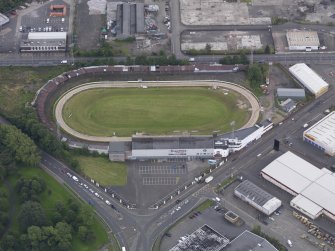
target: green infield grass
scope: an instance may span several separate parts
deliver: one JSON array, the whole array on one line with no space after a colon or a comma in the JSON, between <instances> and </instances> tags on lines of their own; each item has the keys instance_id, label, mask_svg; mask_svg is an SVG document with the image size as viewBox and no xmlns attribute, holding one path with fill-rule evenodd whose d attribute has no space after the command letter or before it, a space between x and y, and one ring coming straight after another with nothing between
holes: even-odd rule
<instances>
[{"instance_id":1,"label":"green infield grass","mask_svg":"<svg viewBox=\"0 0 335 251\"><path fill-rule=\"evenodd\" d=\"M249 120L250 113L245 109L240 109L237 104L237 99L244 101L238 94L231 91L225 95L224 90L214 90L202 87L192 88L178 87L180 88L116 88L94 89L89 90L79 93L70 99L65 105L63 109L63 117L65 121L69 126L78 131L88 135L101 136L111 136L115 134L117 136L129 136L137 132L142 132L152 134L168 134L187 131L199 134L210 133L214 131L226 132L231 130L230 122L235 121L235 128L239 128Z\"/></svg>"},{"instance_id":2,"label":"green infield grass","mask_svg":"<svg viewBox=\"0 0 335 251\"><path fill-rule=\"evenodd\" d=\"M103 186L111 186L109 185L118 186L124 186L127 182L127 167L125 163L120 163L112 162L106 157L102 157L80 156L75 157L79 162L79 164L84 174L93 179Z\"/></svg>"}]
</instances>

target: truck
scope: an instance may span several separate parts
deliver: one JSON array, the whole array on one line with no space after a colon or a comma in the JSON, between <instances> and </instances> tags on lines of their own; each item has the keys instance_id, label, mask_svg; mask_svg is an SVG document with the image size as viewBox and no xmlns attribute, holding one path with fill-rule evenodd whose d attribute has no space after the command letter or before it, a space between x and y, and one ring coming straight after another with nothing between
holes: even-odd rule
<instances>
[{"instance_id":1,"label":"truck","mask_svg":"<svg viewBox=\"0 0 335 251\"><path fill-rule=\"evenodd\" d=\"M209 176L205 179L205 183L208 183L212 181L213 180L213 176Z\"/></svg>"}]
</instances>

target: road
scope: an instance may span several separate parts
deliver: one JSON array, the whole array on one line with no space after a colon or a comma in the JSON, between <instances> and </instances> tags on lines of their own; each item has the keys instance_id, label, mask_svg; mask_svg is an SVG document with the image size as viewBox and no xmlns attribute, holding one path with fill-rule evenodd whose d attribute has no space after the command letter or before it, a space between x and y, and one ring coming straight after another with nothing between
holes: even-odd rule
<instances>
[{"instance_id":1,"label":"road","mask_svg":"<svg viewBox=\"0 0 335 251\"><path fill-rule=\"evenodd\" d=\"M61 183L66 185L70 188L84 201L90 202L93 206L96 212L106 224L113 232L121 245L132 251L149 251L155 240L161 233L178 219L184 215L199 202L200 198L192 196L205 186L202 184L198 184L192 187L180 196L181 200L189 202L181 207L181 210L175 211L176 204L172 203L157 210L148 210L146 211L128 210L118 205L110 195L100 190L94 185L86 181L76 174L79 178L79 182L76 182L67 176L67 172L75 173L65 165L48 154L42 151L42 156L41 167L45 169ZM237 174L244 171L247 172L248 168L256 159L256 155L260 153L264 154L272 150L273 139L283 139L287 137L287 132L297 132L301 127L307 121L316 116L333 104L333 96L335 91L332 88L330 91L317 100L309 104L294 114L295 120L287 119L282 126L277 126L266 134L253 145L230 157L223 167L215 170L212 175L215 177L211 184L214 187L224 179L233 174ZM115 206L116 210L113 209L102 200L98 198L93 194L88 191L89 187L103 196L104 200L108 199ZM213 193L209 191L202 196L206 197L212 197ZM78 184L81 182L88 185L88 190ZM0 118L0 123L6 123L6 120Z\"/></svg>"}]
</instances>

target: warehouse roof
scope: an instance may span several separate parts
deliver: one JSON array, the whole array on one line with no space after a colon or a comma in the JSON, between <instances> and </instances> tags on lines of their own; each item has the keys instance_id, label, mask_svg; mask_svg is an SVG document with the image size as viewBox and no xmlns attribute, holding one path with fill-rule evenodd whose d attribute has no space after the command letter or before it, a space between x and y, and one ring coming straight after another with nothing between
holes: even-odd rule
<instances>
[{"instance_id":1,"label":"warehouse roof","mask_svg":"<svg viewBox=\"0 0 335 251\"><path fill-rule=\"evenodd\" d=\"M276 248L265 239L247 230L246 229L243 233L238 236L232 241L231 240L230 245L225 248L221 250L230 251L234 251L241 250L246 251L250 250L255 251L278 251Z\"/></svg>"},{"instance_id":2,"label":"warehouse roof","mask_svg":"<svg viewBox=\"0 0 335 251\"><path fill-rule=\"evenodd\" d=\"M294 31L288 31L286 35L287 37L288 45L291 46L320 46L320 44L317 32L315 31L302 31L296 30Z\"/></svg>"},{"instance_id":3,"label":"warehouse roof","mask_svg":"<svg viewBox=\"0 0 335 251\"><path fill-rule=\"evenodd\" d=\"M289 68L289 70L311 93L315 94L317 93L324 88L328 88L328 83L325 82L321 77L305 64L303 63L297 63Z\"/></svg>"},{"instance_id":4,"label":"warehouse roof","mask_svg":"<svg viewBox=\"0 0 335 251\"><path fill-rule=\"evenodd\" d=\"M252 200L257 204L261 206L265 205L267 202L273 198L275 197L273 196L256 185L248 180L245 180L236 187L235 190L243 195L248 198Z\"/></svg>"},{"instance_id":5,"label":"warehouse roof","mask_svg":"<svg viewBox=\"0 0 335 251\"><path fill-rule=\"evenodd\" d=\"M304 89L296 88L277 88L277 93L278 97L292 97L290 98L299 97L305 97L305 91Z\"/></svg>"},{"instance_id":6,"label":"warehouse roof","mask_svg":"<svg viewBox=\"0 0 335 251\"><path fill-rule=\"evenodd\" d=\"M312 140L316 140L323 143L324 145L328 145L331 148L335 149L335 112L332 112L325 117L309 128L304 132L304 136Z\"/></svg>"},{"instance_id":7,"label":"warehouse roof","mask_svg":"<svg viewBox=\"0 0 335 251\"><path fill-rule=\"evenodd\" d=\"M1 26L9 22L9 18L5 15L0 13L0 26Z\"/></svg>"},{"instance_id":8,"label":"warehouse roof","mask_svg":"<svg viewBox=\"0 0 335 251\"><path fill-rule=\"evenodd\" d=\"M293 204L298 207L301 208L311 215L318 215L323 208L319 206L315 203L309 199L300 194L298 195L292 199L291 204Z\"/></svg>"},{"instance_id":9,"label":"warehouse roof","mask_svg":"<svg viewBox=\"0 0 335 251\"><path fill-rule=\"evenodd\" d=\"M28 35L28 40L66 40L67 32L30 32Z\"/></svg>"},{"instance_id":10,"label":"warehouse roof","mask_svg":"<svg viewBox=\"0 0 335 251\"><path fill-rule=\"evenodd\" d=\"M327 169L319 169L291 152L286 152L286 153L277 158L262 170L262 173L265 173L273 179L290 189L298 194L300 194L313 203L308 203L307 200L302 201L301 205L312 205L312 208L306 208L305 211L312 211L317 210L314 204L315 204L323 208L335 216L335 175Z\"/></svg>"},{"instance_id":11,"label":"warehouse roof","mask_svg":"<svg viewBox=\"0 0 335 251\"><path fill-rule=\"evenodd\" d=\"M155 136L133 136L132 141L132 150L145 149L193 149L210 148L214 148L214 141L212 136Z\"/></svg>"},{"instance_id":12,"label":"warehouse roof","mask_svg":"<svg viewBox=\"0 0 335 251\"><path fill-rule=\"evenodd\" d=\"M324 172L314 166L308 162L289 151L273 161L261 171L276 180L293 191L298 194L304 189L313 181L320 177Z\"/></svg>"}]
</instances>

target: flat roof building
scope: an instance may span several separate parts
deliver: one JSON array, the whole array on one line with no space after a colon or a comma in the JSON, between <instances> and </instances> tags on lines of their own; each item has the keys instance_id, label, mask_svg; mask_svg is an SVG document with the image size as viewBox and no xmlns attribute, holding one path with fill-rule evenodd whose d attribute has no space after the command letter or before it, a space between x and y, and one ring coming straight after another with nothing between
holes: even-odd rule
<instances>
[{"instance_id":1,"label":"flat roof building","mask_svg":"<svg viewBox=\"0 0 335 251\"><path fill-rule=\"evenodd\" d=\"M280 99L284 99L288 98L295 99L305 99L305 91L304 89L294 88L277 88L277 97Z\"/></svg>"},{"instance_id":2,"label":"flat roof building","mask_svg":"<svg viewBox=\"0 0 335 251\"><path fill-rule=\"evenodd\" d=\"M0 14L0 27L9 22L9 18L5 15L1 13Z\"/></svg>"},{"instance_id":3,"label":"flat roof building","mask_svg":"<svg viewBox=\"0 0 335 251\"><path fill-rule=\"evenodd\" d=\"M262 177L296 197L290 201L290 205L301 212L313 219L315 219L322 214L323 214L334 220L335 220L335 174L325 168L320 169L296 155L288 151L273 161L262 170L261 173Z\"/></svg>"},{"instance_id":4,"label":"flat roof building","mask_svg":"<svg viewBox=\"0 0 335 251\"><path fill-rule=\"evenodd\" d=\"M318 50L320 46L318 35L316 31L308 31L302 30L304 31L295 30L291 30L293 31L288 31L286 35L289 48L289 50L304 50L309 51L314 50Z\"/></svg>"},{"instance_id":5,"label":"flat roof building","mask_svg":"<svg viewBox=\"0 0 335 251\"><path fill-rule=\"evenodd\" d=\"M265 239L247 230L246 229L243 233L238 236L233 240L230 243L226 248L221 250L230 251L239 251L237 250L250 251L279 251L274 246Z\"/></svg>"},{"instance_id":6,"label":"flat roof building","mask_svg":"<svg viewBox=\"0 0 335 251\"><path fill-rule=\"evenodd\" d=\"M30 32L29 34L28 32L28 36L26 39L22 39L20 45L20 51L23 52L62 52L66 51L67 32Z\"/></svg>"},{"instance_id":7,"label":"flat roof building","mask_svg":"<svg viewBox=\"0 0 335 251\"><path fill-rule=\"evenodd\" d=\"M326 82L315 72L304 63L297 63L289 68L289 70L293 76L317 98L323 94L328 91L329 84Z\"/></svg>"},{"instance_id":8,"label":"flat roof building","mask_svg":"<svg viewBox=\"0 0 335 251\"><path fill-rule=\"evenodd\" d=\"M335 112L332 112L303 132L303 139L304 141L309 143L328 154L332 156L335 156Z\"/></svg>"},{"instance_id":9,"label":"flat roof building","mask_svg":"<svg viewBox=\"0 0 335 251\"><path fill-rule=\"evenodd\" d=\"M263 213L267 215L270 215L278 209L281 205L281 201L264 190L257 186L253 183L247 180L245 180L235 188L234 193L235 195L255 208Z\"/></svg>"},{"instance_id":10,"label":"flat roof building","mask_svg":"<svg viewBox=\"0 0 335 251\"><path fill-rule=\"evenodd\" d=\"M172 158L180 157L189 158L209 158L213 156L214 150L214 140L212 136L132 136L132 158Z\"/></svg>"}]
</instances>

